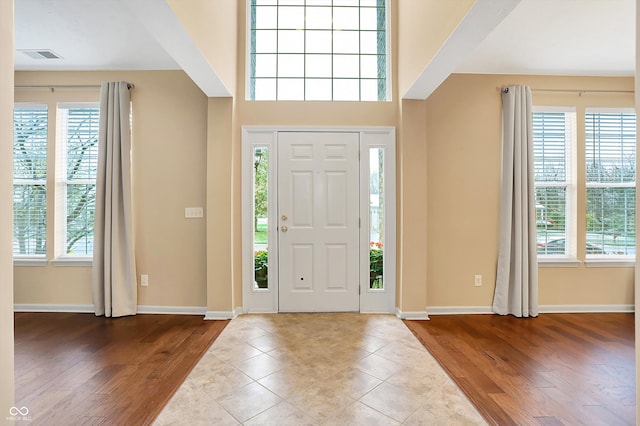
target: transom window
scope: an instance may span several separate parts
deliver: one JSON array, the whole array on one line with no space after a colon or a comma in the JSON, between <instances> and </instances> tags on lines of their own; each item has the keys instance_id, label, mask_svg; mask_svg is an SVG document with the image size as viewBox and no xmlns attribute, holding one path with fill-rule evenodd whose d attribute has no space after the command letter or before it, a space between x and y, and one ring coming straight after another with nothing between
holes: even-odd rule
<instances>
[{"instance_id":1,"label":"transom window","mask_svg":"<svg viewBox=\"0 0 640 426\"><path fill-rule=\"evenodd\" d=\"M387 77L388 73L388 52L386 0L250 0L248 99L253 100L359 101L388 101Z\"/></svg>"}]
</instances>

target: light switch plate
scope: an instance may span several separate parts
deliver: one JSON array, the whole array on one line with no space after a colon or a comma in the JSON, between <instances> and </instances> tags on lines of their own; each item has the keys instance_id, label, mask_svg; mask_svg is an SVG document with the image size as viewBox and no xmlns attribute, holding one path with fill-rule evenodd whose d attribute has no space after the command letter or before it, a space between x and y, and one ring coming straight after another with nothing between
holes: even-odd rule
<instances>
[{"instance_id":1,"label":"light switch plate","mask_svg":"<svg viewBox=\"0 0 640 426\"><path fill-rule=\"evenodd\" d=\"M203 208L201 207L189 207L185 208L185 218L203 218Z\"/></svg>"}]
</instances>

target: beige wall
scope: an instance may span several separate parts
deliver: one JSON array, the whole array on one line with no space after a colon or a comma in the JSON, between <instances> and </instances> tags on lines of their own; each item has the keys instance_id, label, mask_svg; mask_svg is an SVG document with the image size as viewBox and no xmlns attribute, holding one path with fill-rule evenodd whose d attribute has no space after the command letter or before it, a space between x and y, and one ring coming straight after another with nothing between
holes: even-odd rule
<instances>
[{"instance_id":1,"label":"beige wall","mask_svg":"<svg viewBox=\"0 0 640 426\"><path fill-rule=\"evenodd\" d=\"M13 103L14 21L14 0L0 2L0 55L3 59L0 63L0 424L9 424L13 423L5 419L14 403L14 373L13 294L12 243L12 197L13 119Z\"/></svg>"},{"instance_id":2,"label":"beige wall","mask_svg":"<svg viewBox=\"0 0 640 426\"><path fill-rule=\"evenodd\" d=\"M399 65L398 69L399 91L399 96L403 96L430 62L441 47L474 4L476 0L392 0L393 4L398 3L398 19L396 31L399 45L398 52Z\"/></svg>"},{"instance_id":3,"label":"beige wall","mask_svg":"<svg viewBox=\"0 0 640 426\"><path fill-rule=\"evenodd\" d=\"M207 167L207 209L209 213L207 219L207 306L209 311L230 311L236 307L233 300L233 242L233 228L232 199L233 195L232 176L232 156L233 146L232 142L233 100L229 98L209 98L208 103Z\"/></svg>"},{"instance_id":4,"label":"beige wall","mask_svg":"<svg viewBox=\"0 0 640 426\"><path fill-rule=\"evenodd\" d=\"M207 98L182 71L141 72L16 72L16 85L44 85L48 84L97 85L102 81L125 80L135 84L132 93L135 239L138 274L149 274L149 288L138 288L138 304L143 305L184 306L206 306L206 249L205 219L184 219L184 207L206 207L206 164ZM91 304L91 267L63 267L50 265L43 267L15 267L15 303L32 304ZM59 89L52 93L48 90L22 89L16 91L16 101L43 101L55 106L56 101L94 97L98 99L98 90ZM54 253L49 246L49 258Z\"/></svg>"},{"instance_id":5,"label":"beige wall","mask_svg":"<svg viewBox=\"0 0 640 426\"><path fill-rule=\"evenodd\" d=\"M397 307L404 312L425 312L428 298L427 291L427 266L425 261L428 257L427 246L428 235L427 230L428 217L427 212L427 132L425 117L426 113L426 101L402 100L401 105L399 139L397 146L398 208L397 225L398 235L397 272L399 285L396 297Z\"/></svg>"},{"instance_id":6,"label":"beige wall","mask_svg":"<svg viewBox=\"0 0 640 426\"><path fill-rule=\"evenodd\" d=\"M511 84L526 84L535 89L570 89L633 90L633 78L534 77L530 76L451 75L427 101L426 121L427 133L427 222L427 289L429 306L490 306L492 302L498 246L498 233L501 145L501 99L497 88ZM633 304L633 268L587 268L582 264L575 268L539 268L540 305L566 305ZM632 94L554 93L533 91L533 105L576 106L578 118L583 115L586 106L606 106L633 107ZM578 158L583 158L584 134L578 133ZM483 274L483 287L474 287L474 274ZM577 167L578 182L584 179L584 168L579 161ZM578 203L578 217L584 217L585 206ZM584 247L584 238L579 231L578 247ZM584 229L584 220L578 223L578 230ZM578 258L584 259L584 249L578 252ZM578 185L578 192L584 192L584 185Z\"/></svg>"},{"instance_id":7,"label":"beige wall","mask_svg":"<svg viewBox=\"0 0 640 426\"><path fill-rule=\"evenodd\" d=\"M237 10L238 6L236 1L191 0L187 2L182 0L168 0L167 2L202 53L216 72L229 92L233 94L236 90L237 40Z\"/></svg>"}]
</instances>

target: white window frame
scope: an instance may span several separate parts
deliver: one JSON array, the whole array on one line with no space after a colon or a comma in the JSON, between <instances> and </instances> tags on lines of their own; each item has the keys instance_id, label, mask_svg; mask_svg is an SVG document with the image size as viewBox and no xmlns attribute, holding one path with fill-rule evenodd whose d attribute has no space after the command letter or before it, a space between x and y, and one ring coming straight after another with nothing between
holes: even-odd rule
<instances>
[{"instance_id":1,"label":"white window frame","mask_svg":"<svg viewBox=\"0 0 640 426\"><path fill-rule=\"evenodd\" d=\"M96 179L87 179L67 181L67 142L64 137L63 130L66 126L63 122L65 114L60 113L61 110L67 109L86 108L99 109L100 105L99 102L61 102L57 104L56 137L55 143L56 147L56 155L55 166L56 172L55 185L56 189L55 206L54 256L52 263L59 266L92 266L93 254L84 254L76 255L66 253L67 235L67 186L70 184L96 184Z\"/></svg>"},{"instance_id":2,"label":"white window frame","mask_svg":"<svg viewBox=\"0 0 640 426\"><path fill-rule=\"evenodd\" d=\"M42 97L42 102L38 99L32 101L33 96L26 96L30 100L22 101L18 97L14 103L14 108L27 108L36 107L42 109L46 108L48 112L47 153L47 198L46 202L47 216L47 246L45 255L13 256L13 265L20 267L44 267L50 264L57 266L83 266L88 267L92 265L92 255L65 255L66 239L66 199L62 194L67 191L61 190L60 175L66 177L66 169L62 175L59 173L60 161L59 156L64 144L60 137L60 119L58 115L60 106L69 107L99 107L97 100L100 94L96 93L83 93L58 95L54 101L47 95ZM63 163L61 168L67 167Z\"/></svg>"},{"instance_id":3,"label":"white window frame","mask_svg":"<svg viewBox=\"0 0 640 426\"><path fill-rule=\"evenodd\" d=\"M585 254L585 265L589 267L624 267L635 266L636 255L603 255ZM585 127L585 146L586 144L586 115L592 113L619 113L632 114L636 115L636 127L637 125L637 116L634 108L588 107L584 109ZM586 171L585 174L585 189L593 188L620 187L635 188L637 198L637 176L635 182L611 184L591 182L586 182ZM585 214L586 212L587 194L585 190ZM586 169L586 145L585 147L585 171ZM585 221L585 243L587 230ZM637 228L636 230L636 242L637 240ZM636 163L637 161L637 152L636 154Z\"/></svg>"},{"instance_id":4,"label":"white window frame","mask_svg":"<svg viewBox=\"0 0 640 426\"><path fill-rule=\"evenodd\" d=\"M392 73L391 58L392 54L391 37L391 21L390 16L391 12L389 0L385 0L385 34L386 54L385 60L386 81L385 86L386 96L384 100L369 101L355 100L334 100L332 95L331 99L325 102L392 102ZM279 102L288 100L270 99L256 99L251 97L251 24L251 16L252 0L246 0L246 28L245 71L245 100L253 102L267 102L272 101ZM305 98L299 102L312 102L317 100L306 100L306 93ZM358 76L358 82L362 79L360 72ZM276 80L282 78L288 78L284 77L276 76ZM307 79L306 71L303 79ZM331 79L333 82L333 75ZM302 54L306 54L306 51Z\"/></svg>"},{"instance_id":5,"label":"white window frame","mask_svg":"<svg viewBox=\"0 0 640 426\"><path fill-rule=\"evenodd\" d=\"M544 267L574 267L579 266L580 262L577 258L577 185L576 162L577 134L577 113L575 107L553 106L534 106L531 111L536 112L564 113L567 118L565 132L566 137L565 154L565 160L566 168L565 173L566 181L562 183L538 182L534 182L534 188L545 187L566 187L565 212L565 253L560 255L546 254L538 255L538 265Z\"/></svg>"}]
</instances>

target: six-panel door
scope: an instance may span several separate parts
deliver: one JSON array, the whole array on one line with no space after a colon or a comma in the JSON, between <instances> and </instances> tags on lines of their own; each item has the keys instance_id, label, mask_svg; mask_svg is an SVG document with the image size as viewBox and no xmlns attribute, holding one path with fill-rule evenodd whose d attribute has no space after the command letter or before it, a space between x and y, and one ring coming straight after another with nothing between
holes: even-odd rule
<instances>
[{"instance_id":1,"label":"six-panel door","mask_svg":"<svg viewBox=\"0 0 640 426\"><path fill-rule=\"evenodd\" d=\"M358 273L359 207L358 157L359 133L281 132L278 136L278 195L279 281L279 311L284 312L330 312L359 310L359 277Z\"/></svg>"}]
</instances>

